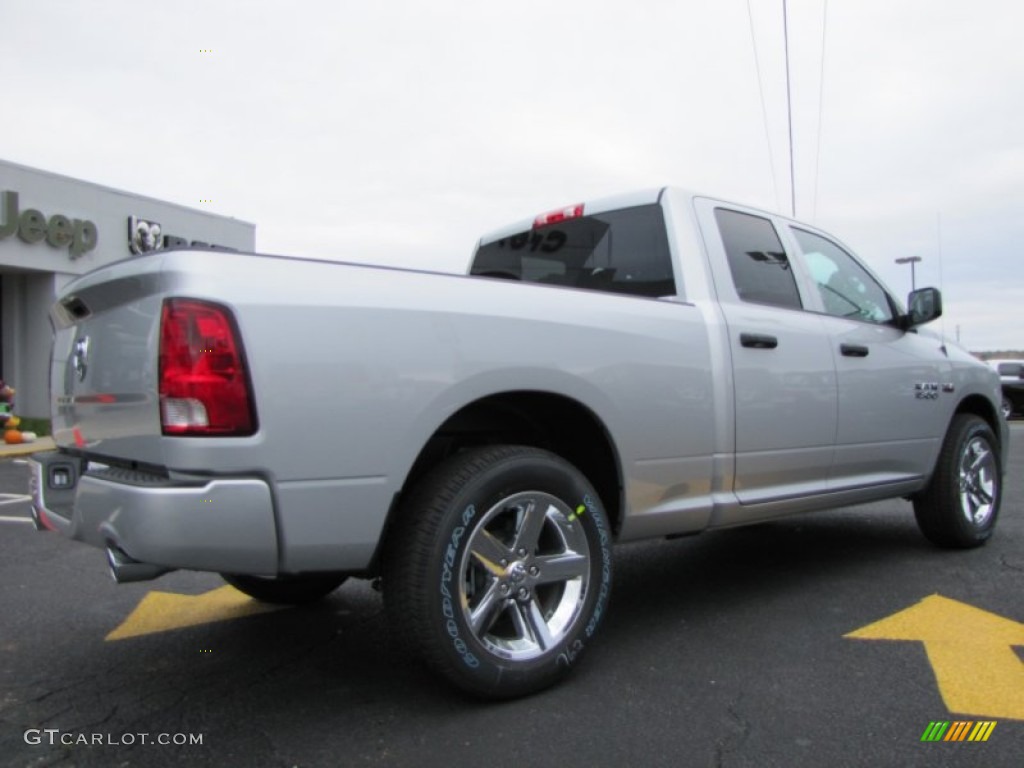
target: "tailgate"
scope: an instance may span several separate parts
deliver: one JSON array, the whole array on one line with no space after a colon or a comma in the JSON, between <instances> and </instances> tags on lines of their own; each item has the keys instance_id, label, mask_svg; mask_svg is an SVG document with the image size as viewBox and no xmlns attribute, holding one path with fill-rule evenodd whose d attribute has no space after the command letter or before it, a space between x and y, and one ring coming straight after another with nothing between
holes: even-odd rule
<instances>
[{"instance_id":1,"label":"tailgate","mask_svg":"<svg viewBox=\"0 0 1024 768\"><path fill-rule=\"evenodd\" d=\"M122 261L83 276L66 287L50 312L55 331L51 365L51 406L54 438L58 445L95 456L156 465L162 464L157 376L160 315L163 297L173 290L174 274L161 273L161 255Z\"/></svg>"}]
</instances>

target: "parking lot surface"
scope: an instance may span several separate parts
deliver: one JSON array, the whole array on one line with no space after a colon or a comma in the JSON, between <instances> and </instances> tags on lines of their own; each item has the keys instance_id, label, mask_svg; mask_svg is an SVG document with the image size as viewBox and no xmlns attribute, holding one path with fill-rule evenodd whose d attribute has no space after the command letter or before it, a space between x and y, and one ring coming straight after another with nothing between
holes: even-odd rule
<instances>
[{"instance_id":1,"label":"parking lot surface","mask_svg":"<svg viewBox=\"0 0 1024 768\"><path fill-rule=\"evenodd\" d=\"M976 551L943 551L930 546L917 531L909 503L892 501L678 540L620 546L617 551L614 596L599 642L565 685L526 699L498 704L468 700L398 655L385 627L380 595L364 582L352 581L314 607L267 610L228 588L216 575L178 572L152 582L117 586L110 582L103 553L27 525L25 469L10 459L0 462L0 764L24 766L605 766L1021 766L1024 745L1024 424L1014 424L1001 519L993 541Z\"/></svg>"}]
</instances>

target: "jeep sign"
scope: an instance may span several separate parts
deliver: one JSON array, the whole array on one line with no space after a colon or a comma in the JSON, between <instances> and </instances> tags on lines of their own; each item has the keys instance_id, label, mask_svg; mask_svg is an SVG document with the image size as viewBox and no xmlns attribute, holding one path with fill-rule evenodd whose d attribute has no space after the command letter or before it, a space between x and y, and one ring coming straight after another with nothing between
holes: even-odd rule
<instances>
[{"instance_id":1,"label":"jeep sign","mask_svg":"<svg viewBox=\"0 0 1024 768\"><path fill-rule=\"evenodd\" d=\"M0 226L0 240L14 234L28 244L33 244L45 239L50 246L57 248L68 247L70 259L76 259L95 248L98 242L98 229L94 222L78 218L72 219L60 214L55 214L48 218L39 210L31 208L19 213L18 192L7 190L4 194L3 209L3 222Z\"/></svg>"}]
</instances>

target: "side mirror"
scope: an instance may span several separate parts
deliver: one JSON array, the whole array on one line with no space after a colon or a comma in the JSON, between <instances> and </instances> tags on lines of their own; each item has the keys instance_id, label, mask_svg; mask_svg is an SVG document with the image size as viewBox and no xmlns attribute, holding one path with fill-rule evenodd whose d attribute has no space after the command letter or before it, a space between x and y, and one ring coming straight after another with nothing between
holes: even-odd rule
<instances>
[{"instance_id":1,"label":"side mirror","mask_svg":"<svg viewBox=\"0 0 1024 768\"><path fill-rule=\"evenodd\" d=\"M911 292L908 297L908 313L903 318L903 327L908 329L922 325L936 319L943 314L941 292L934 288L923 288Z\"/></svg>"}]
</instances>

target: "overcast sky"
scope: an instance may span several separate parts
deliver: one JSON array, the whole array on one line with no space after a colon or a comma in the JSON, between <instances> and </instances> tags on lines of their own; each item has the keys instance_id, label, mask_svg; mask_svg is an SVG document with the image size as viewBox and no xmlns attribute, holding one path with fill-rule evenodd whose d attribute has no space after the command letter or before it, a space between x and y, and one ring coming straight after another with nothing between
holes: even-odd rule
<instances>
[{"instance_id":1,"label":"overcast sky","mask_svg":"<svg viewBox=\"0 0 1024 768\"><path fill-rule=\"evenodd\" d=\"M0 0L0 69L4 74L0 153L4 159L254 222L259 250L461 271L479 234L554 207L638 188L674 185L786 213L790 211L782 0L529 0L333 1L235 0ZM909 269L892 264L895 257L920 254L917 285L942 285L946 302L945 332L971 349L1024 348L1024 268L1024 3L1014 0L827 0L798 0L788 0L798 217L828 230L857 251L902 298L910 288Z\"/></svg>"}]
</instances>

